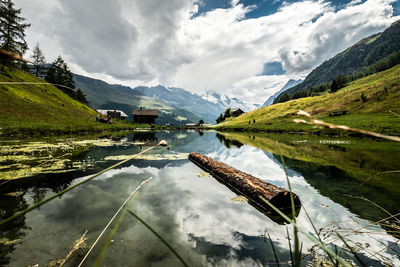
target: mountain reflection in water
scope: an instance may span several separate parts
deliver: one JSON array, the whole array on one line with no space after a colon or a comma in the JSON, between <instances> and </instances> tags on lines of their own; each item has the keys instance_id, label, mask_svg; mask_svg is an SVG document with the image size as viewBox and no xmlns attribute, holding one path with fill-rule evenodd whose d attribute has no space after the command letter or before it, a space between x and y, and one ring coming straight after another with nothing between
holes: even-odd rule
<instances>
[{"instance_id":1,"label":"mountain reflection in water","mask_svg":"<svg viewBox=\"0 0 400 267\"><path fill-rule=\"evenodd\" d=\"M65 257L74 242L87 228L90 245L133 189L142 181L152 175L153 180L144 186L138 194L131 209L162 235L181 255L192 266L223 265L230 266L241 266L274 265L274 255L266 233L270 235L283 266L290 261L285 225L279 225L246 203L229 201L237 195L213 179L201 177L201 170L186 159L170 158L154 160L150 158L133 160L116 169L110 171L11 223L2 226L0 240L18 240L10 245L1 244L0 265L22 266L39 264L44 265L52 259ZM360 187L360 181L351 176L356 172L352 164L349 173L339 167L338 162L330 167L318 162L306 161L283 154L293 191L301 198L303 205L328 243L342 244L332 235L332 230L339 229L353 244L368 245L368 250L373 253L381 250L384 244L396 245L397 239L385 234L385 230L378 225L372 225L369 220L375 220L381 216L378 208L361 204L362 200L340 197L348 193L355 195L368 193L371 198L389 198L398 195L396 189L389 192L385 183L368 183ZM285 175L278 154L264 146L262 150L238 138L227 141L212 132L205 132L201 135L196 132L156 132L156 140L167 139L171 150L159 148L149 154L199 152L279 186L287 188ZM125 142L118 142L108 147L92 147L73 159L80 162L89 159L94 163L91 167L61 175L47 175L13 183L8 183L0 187L1 199L0 212L2 219L63 187L77 182L83 177L113 164L105 157L129 155L141 150L132 134L122 138ZM132 217L126 216L114 238L103 264L110 266L126 265L133 266L177 266L179 263L173 254L149 231ZM390 250L385 250L378 255L366 254L360 250L360 257L371 265L380 266L384 260L396 265L400 262ZM298 217L298 222L305 231L312 233L313 229L302 209ZM101 241L86 262L87 266L93 265L105 241ZM370 163L367 150L363 155L361 149L359 157L365 161L364 166L384 166L378 162ZM347 152L321 144L322 153L328 154L332 151ZM352 229L368 229L376 234L370 239L370 233L352 233ZM313 244L303 237L304 255ZM388 202L388 208L392 212L398 212L392 200ZM290 147L280 140L283 152L290 151ZM263 140L257 136L249 138L245 135L245 140ZM309 150L296 151L305 158ZM303 143L289 142L299 148ZM14 192L23 192L14 196L6 195ZM312 258L309 254L305 260Z\"/></svg>"}]
</instances>

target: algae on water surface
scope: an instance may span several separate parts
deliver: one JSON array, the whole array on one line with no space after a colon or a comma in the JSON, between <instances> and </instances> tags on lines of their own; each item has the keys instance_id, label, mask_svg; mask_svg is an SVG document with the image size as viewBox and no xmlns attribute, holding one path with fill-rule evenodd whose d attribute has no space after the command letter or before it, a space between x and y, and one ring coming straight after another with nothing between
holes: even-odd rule
<instances>
[{"instance_id":1,"label":"algae on water surface","mask_svg":"<svg viewBox=\"0 0 400 267\"><path fill-rule=\"evenodd\" d=\"M76 154L82 153L92 147L104 147L104 148L116 146L127 147L133 145L143 145L143 142L131 142L127 139L115 140L106 139L78 140L74 138L60 139L47 142L46 141L14 142L2 142L0 153L0 180L6 180L30 177L40 174L55 173L62 173L84 169L93 165L90 160L82 161L72 160L71 158Z\"/></svg>"}]
</instances>

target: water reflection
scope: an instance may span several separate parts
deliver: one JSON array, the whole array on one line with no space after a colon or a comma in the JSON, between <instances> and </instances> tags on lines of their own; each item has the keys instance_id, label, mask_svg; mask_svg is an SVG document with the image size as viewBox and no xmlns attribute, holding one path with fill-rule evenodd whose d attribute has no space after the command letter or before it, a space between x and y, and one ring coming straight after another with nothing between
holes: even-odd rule
<instances>
[{"instance_id":1,"label":"water reflection","mask_svg":"<svg viewBox=\"0 0 400 267\"><path fill-rule=\"evenodd\" d=\"M4 266L10 264L10 258L9 254L15 249L15 246L21 242L25 235L24 230L28 229L25 221L25 217L22 216L12 221L6 225L0 225L0 266ZM28 207L29 206L24 197L24 193L18 194L0 195L0 212L1 218L6 218L11 216L15 213Z\"/></svg>"},{"instance_id":2,"label":"water reflection","mask_svg":"<svg viewBox=\"0 0 400 267\"><path fill-rule=\"evenodd\" d=\"M318 189L319 193L346 207L354 213L362 218L374 221L378 221L388 216L386 212L376 207L369 202L355 197L360 196L370 200L389 211L390 213L395 214L399 212L398 199L398 193L367 184L361 185L359 181L355 179L344 171L334 166L324 166L310 162L306 162L284 157L284 161L290 169L301 174L312 187ZM273 156L280 162L280 155Z\"/></svg>"},{"instance_id":3,"label":"water reflection","mask_svg":"<svg viewBox=\"0 0 400 267\"><path fill-rule=\"evenodd\" d=\"M95 239L119 206L141 181L151 176L153 180L141 189L131 209L169 241L191 266L253 266L274 264L270 242L265 237L266 233L270 234L283 266L290 260L285 225L279 225L246 203L229 201L237 195L212 178L205 178L200 175L201 169L184 159L174 160L141 160L130 161L119 168L110 171L34 211L1 229L3 236L9 240L22 239L19 243L1 247L1 261L13 266L44 265L51 259L65 257L73 243L87 229L90 244ZM353 246L360 245L372 253L368 254L360 249L365 261L377 266L381 265L377 260L391 262L395 265L400 263L388 249L375 256L387 243L396 246L396 240L387 235L379 225L371 225L367 216L362 214L363 207L356 208L347 206L356 202L347 203L340 199L344 187L355 187L344 174L343 170L335 166L329 168L319 162L313 164L285 155L284 160L290 169L289 176L294 191L301 198L303 206L314 220L316 226L324 236L324 241L341 246L331 230L338 229L351 240ZM202 136L196 132L158 132L154 135L158 140L167 139L171 150L156 149L152 154L171 153L188 153L196 151L228 164L278 186L286 187L286 179L280 159L268 149L260 150L239 139L238 143L219 141L214 132L204 132ZM79 181L83 176L112 164L104 159L109 156L128 155L140 151L135 138L133 134L122 138L117 146L94 147L80 154L77 160L91 160L92 166L63 180L61 176L46 175L35 185L33 181L13 187L1 187L1 217L6 217L5 212L11 214L61 187ZM127 214L112 242L104 263L108 266L176 266L180 263L158 239L133 218ZM312 233L313 229L302 210L297 220L305 231ZM103 239L87 261L87 266L92 266L102 247ZM372 192L378 184L368 184L359 193ZM13 190L25 192L17 197L3 195ZM304 256L313 244L304 238ZM364 229L375 233L351 233L352 229ZM368 157L362 156L366 166L371 166ZM244 139L253 141L253 136L245 135ZM254 140L258 142L264 141L258 135ZM289 145L281 150L291 151ZM327 151L341 151L329 147ZM303 143L293 143L300 148Z\"/></svg>"},{"instance_id":4,"label":"water reflection","mask_svg":"<svg viewBox=\"0 0 400 267\"><path fill-rule=\"evenodd\" d=\"M309 140L303 141L304 137L298 136L297 140L292 137L286 140L280 135L278 140L273 138L277 136L259 136L258 138L262 142L253 142L244 135L236 134L228 134L219 138L226 139L243 140L249 144L263 149L271 153L277 163L282 164L277 143L279 141L281 149L282 157L291 175L298 173L313 187L323 195L342 205L361 217L373 221L379 221L389 215L385 211L362 199L354 197L363 197L384 208L392 214L398 214L400 210L398 204L398 198L400 190L397 181L400 175L395 173L378 180L368 179L375 172L393 171L399 169L400 165L394 158L400 158L400 146L389 142L382 142L372 141L368 144L364 139L359 145L355 144L350 145L350 140L325 139ZM374 142L378 144L378 148L373 148ZM360 141L354 138L352 142ZM390 148L390 152L385 149Z\"/></svg>"},{"instance_id":5,"label":"water reflection","mask_svg":"<svg viewBox=\"0 0 400 267\"><path fill-rule=\"evenodd\" d=\"M229 148L234 147L239 148L244 144L239 141L238 140L225 138L224 135L220 134L221 133L216 133L216 136L219 141L223 144L225 145L225 147L229 149Z\"/></svg>"}]
</instances>

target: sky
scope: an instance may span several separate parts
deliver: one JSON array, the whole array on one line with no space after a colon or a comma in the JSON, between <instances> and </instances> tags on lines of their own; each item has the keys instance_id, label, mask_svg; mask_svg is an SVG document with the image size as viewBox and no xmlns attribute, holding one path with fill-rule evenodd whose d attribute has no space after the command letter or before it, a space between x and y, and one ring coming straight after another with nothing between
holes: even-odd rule
<instances>
[{"instance_id":1,"label":"sky","mask_svg":"<svg viewBox=\"0 0 400 267\"><path fill-rule=\"evenodd\" d=\"M289 79L303 78L315 67L365 37L383 30L400 18L400 0L347 0L333 1L311 0L307 1L279 0L135 0L14 0L16 7L22 9L22 14L32 26L26 31L26 39L31 50L39 42L48 62L52 62L59 54L65 59L73 72L117 84L123 84L133 87L141 85L148 86L161 85L181 88L199 94L210 90L233 97L248 103L262 104L271 95L280 90ZM24 56L29 58L31 51Z\"/></svg>"}]
</instances>

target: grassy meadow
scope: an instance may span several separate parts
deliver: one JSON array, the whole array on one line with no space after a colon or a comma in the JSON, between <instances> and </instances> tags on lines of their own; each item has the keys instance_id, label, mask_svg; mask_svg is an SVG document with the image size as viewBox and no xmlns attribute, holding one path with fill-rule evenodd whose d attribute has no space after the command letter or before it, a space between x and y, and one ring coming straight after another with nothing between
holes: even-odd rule
<instances>
[{"instance_id":1,"label":"grassy meadow","mask_svg":"<svg viewBox=\"0 0 400 267\"><path fill-rule=\"evenodd\" d=\"M222 130L253 131L282 132L336 133L341 133L336 130L328 130L320 127L294 123L293 119L303 119L295 114L302 109L318 119L331 123L392 135L400 135L400 65L399 65L388 70L359 79L350 83L345 87L334 93L324 93L318 96L303 98L290 101L269 106L252 111L235 118L230 118L215 127ZM347 111L349 115L333 116L328 116L331 112Z\"/></svg>"},{"instance_id":2,"label":"grassy meadow","mask_svg":"<svg viewBox=\"0 0 400 267\"><path fill-rule=\"evenodd\" d=\"M101 124L95 121L96 111L89 107L73 99L55 87L49 84L0 84L0 131L3 135L26 134L36 134L41 135L51 133L60 134L86 132L97 132L105 130L115 130L136 128L137 126L127 122L114 120L114 124ZM6 70L0 74L0 82L21 82L44 83L45 81L27 73L19 70Z\"/></svg>"}]
</instances>

